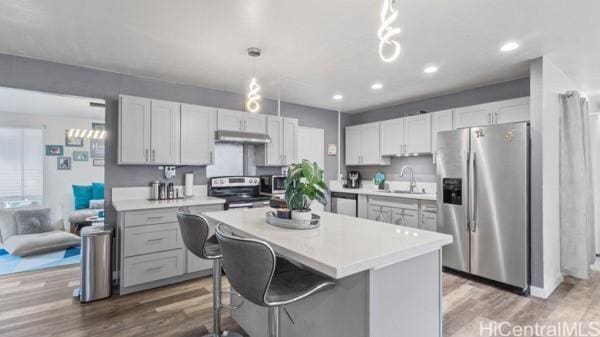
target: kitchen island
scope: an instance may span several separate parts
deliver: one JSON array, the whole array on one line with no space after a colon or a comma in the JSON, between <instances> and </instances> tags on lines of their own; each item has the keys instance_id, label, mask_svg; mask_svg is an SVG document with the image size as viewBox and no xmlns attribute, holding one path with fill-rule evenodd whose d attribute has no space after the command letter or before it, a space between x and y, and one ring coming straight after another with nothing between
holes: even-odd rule
<instances>
[{"instance_id":1,"label":"kitchen island","mask_svg":"<svg viewBox=\"0 0 600 337\"><path fill-rule=\"evenodd\" d=\"M441 273L441 248L452 242L452 236L325 212L321 214L321 227L313 230L293 230L274 227L265 223L265 208L257 208L204 213L210 219L230 226L236 235L263 240L269 243L277 254L291 261L336 280L336 287L286 307L296 324L283 316L281 329L285 337L317 336L362 337L407 336L438 337L442 335L441 322L442 318L441 309L442 288ZM246 301L241 308L233 311L232 316L241 327L253 337L267 336L267 310Z\"/></svg>"}]
</instances>

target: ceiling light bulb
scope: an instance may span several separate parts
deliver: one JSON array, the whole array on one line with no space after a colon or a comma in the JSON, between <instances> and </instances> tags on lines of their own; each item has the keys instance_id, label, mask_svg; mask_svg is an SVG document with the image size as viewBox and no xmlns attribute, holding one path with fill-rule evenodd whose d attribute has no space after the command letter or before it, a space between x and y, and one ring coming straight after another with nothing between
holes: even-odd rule
<instances>
[{"instance_id":1,"label":"ceiling light bulb","mask_svg":"<svg viewBox=\"0 0 600 337\"><path fill-rule=\"evenodd\" d=\"M519 48L519 44L515 42L508 42L502 46L500 50L503 52L507 52L515 50L518 48Z\"/></svg>"},{"instance_id":2,"label":"ceiling light bulb","mask_svg":"<svg viewBox=\"0 0 600 337\"><path fill-rule=\"evenodd\" d=\"M395 28L391 26L396 20L398 16L398 12L394 7L394 0L384 0L380 16L381 24L378 30L377 34L380 41L379 46L379 54L381 59L385 62L389 63L394 61L399 55L401 49L399 43L391 38L401 33L401 29L397 27ZM387 52L391 50L391 54Z\"/></svg>"},{"instance_id":3,"label":"ceiling light bulb","mask_svg":"<svg viewBox=\"0 0 600 337\"><path fill-rule=\"evenodd\" d=\"M424 69L424 71L425 73L430 74L437 72L440 69L436 66L429 66Z\"/></svg>"},{"instance_id":4,"label":"ceiling light bulb","mask_svg":"<svg viewBox=\"0 0 600 337\"><path fill-rule=\"evenodd\" d=\"M335 94L334 96L333 94L333 99L336 100L342 100L343 98L344 97L340 94Z\"/></svg>"},{"instance_id":5,"label":"ceiling light bulb","mask_svg":"<svg viewBox=\"0 0 600 337\"><path fill-rule=\"evenodd\" d=\"M371 88L374 90L379 90L383 88L383 84L379 83L376 83L372 84Z\"/></svg>"},{"instance_id":6,"label":"ceiling light bulb","mask_svg":"<svg viewBox=\"0 0 600 337\"><path fill-rule=\"evenodd\" d=\"M261 96L259 93L260 89L261 89L256 80L257 79L253 77L250 84L249 89L249 91L247 95L247 102L246 107L248 111L252 112L256 112L260 110L260 104L259 102L261 98Z\"/></svg>"}]
</instances>

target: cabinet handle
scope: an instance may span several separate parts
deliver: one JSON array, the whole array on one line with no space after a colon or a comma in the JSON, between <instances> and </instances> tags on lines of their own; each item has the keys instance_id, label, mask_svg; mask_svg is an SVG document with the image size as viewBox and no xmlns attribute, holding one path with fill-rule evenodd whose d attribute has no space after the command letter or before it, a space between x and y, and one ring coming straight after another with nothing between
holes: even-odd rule
<instances>
[{"instance_id":1,"label":"cabinet handle","mask_svg":"<svg viewBox=\"0 0 600 337\"><path fill-rule=\"evenodd\" d=\"M162 238L156 238L154 239L148 239L147 242L152 242L161 241L164 239Z\"/></svg>"},{"instance_id":2,"label":"cabinet handle","mask_svg":"<svg viewBox=\"0 0 600 337\"><path fill-rule=\"evenodd\" d=\"M242 128L242 120L239 120L238 123L238 127L239 131L243 131Z\"/></svg>"},{"instance_id":3,"label":"cabinet handle","mask_svg":"<svg viewBox=\"0 0 600 337\"><path fill-rule=\"evenodd\" d=\"M498 124L498 112L496 112L494 113L495 119L495 124Z\"/></svg>"},{"instance_id":4,"label":"cabinet handle","mask_svg":"<svg viewBox=\"0 0 600 337\"><path fill-rule=\"evenodd\" d=\"M213 153L211 150L209 153L209 162L212 163L213 163Z\"/></svg>"},{"instance_id":5,"label":"cabinet handle","mask_svg":"<svg viewBox=\"0 0 600 337\"><path fill-rule=\"evenodd\" d=\"M153 267L147 268L147 271L152 271L156 270L161 269L164 267L162 266L156 266L158 267Z\"/></svg>"},{"instance_id":6,"label":"cabinet handle","mask_svg":"<svg viewBox=\"0 0 600 337\"><path fill-rule=\"evenodd\" d=\"M152 151L152 162L156 162L156 154L155 156L156 152L154 148Z\"/></svg>"},{"instance_id":7,"label":"cabinet handle","mask_svg":"<svg viewBox=\"0 0 600 337\"><path fill-rule=\"evenodd\" d=\"M248 121L244 120L244 131L248 130L247 129L247 122Z\"/></svg>"},{"instance_id":8,"label":"cabinet handle","mask_svg":"<svg viewBox=\"0 0 600 337\"><path fill-rule=\"evenodd\" d=\"M145 149L145 162L148 162L149 160L149 150L147 149Z\"/></svg>"},{"instance_id":9,"label":"cabinet handle","mask_svg":"<svg viewBox=\"0 0 600 337\"><path fill-rule=\"evenodd\" d=\"M493 118L491 113L488 113L488 116L489 124L492 124L493 122Z\"/></svg>"}]
</instances>

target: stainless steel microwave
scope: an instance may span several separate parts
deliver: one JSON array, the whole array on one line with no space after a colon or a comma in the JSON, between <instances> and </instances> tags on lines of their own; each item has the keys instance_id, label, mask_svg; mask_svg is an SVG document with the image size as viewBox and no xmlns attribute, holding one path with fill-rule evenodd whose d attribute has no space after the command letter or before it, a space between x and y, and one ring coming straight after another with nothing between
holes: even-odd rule
<instances>
[{"instance_id":1,"label":"stainless steel microwave","mask_svg":"<svg viewBox=\"0 0 600 337\"><path fill-rule=\"evenodd\" d=\"M287 177L286 175L266 175L260 176L261 184L261 193L274 194L281 194L285 193L285 181Z\"/></svg>"}]
</instances>

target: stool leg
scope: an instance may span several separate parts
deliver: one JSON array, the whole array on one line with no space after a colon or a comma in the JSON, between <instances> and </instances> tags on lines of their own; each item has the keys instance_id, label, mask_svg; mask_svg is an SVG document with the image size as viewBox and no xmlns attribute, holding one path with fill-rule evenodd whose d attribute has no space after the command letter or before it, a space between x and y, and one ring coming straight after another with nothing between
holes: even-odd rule
<instances>
[{"instance_id":1,"label":"stool leg","mask_svg":"<svg viewBox=\"0 0 600 337\"><path fill-rule=\"evenodd\" d=\"M269 323L268 321L269 329L269 337L280 337L280 309L279 305L274 307L268 307L268 315Z\"/></svg>"},{"instance_id":2,"label":"stool leg","mask_svg":"<svg viewBox=\"0 0 600 337\"><path fill-rule=\"evenodd\" d=\"M221 332L220 321L221 317L220 313L221 305L221 272L220 259L215 259L213 262L213 332L214 336L221 336Z\"/></svg>"},{"instance_id":3,"label":"stool leg","mask_svg":"<svg viewBox=\"0 0 600 337\"><path fill-rule=\"evenodd\" d=\"M221 260L216 258L213 262L213 334L204 337L243 337L238 332L224 331L226 332L221 331L221 321L222 295L222 290L221 279L222 275L221 266Z\"/></svg>"}]
</instances>

